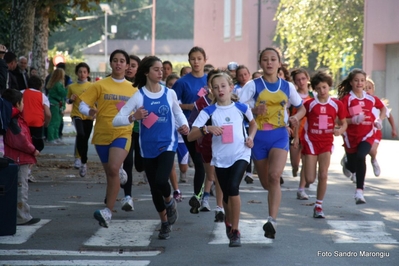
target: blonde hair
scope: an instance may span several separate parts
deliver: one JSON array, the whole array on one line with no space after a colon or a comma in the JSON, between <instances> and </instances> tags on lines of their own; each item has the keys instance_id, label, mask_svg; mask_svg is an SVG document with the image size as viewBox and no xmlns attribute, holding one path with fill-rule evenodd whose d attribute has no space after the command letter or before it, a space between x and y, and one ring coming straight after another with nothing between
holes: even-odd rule
<instances>
[{"instance_id":1,"label":"blonde hair","mask_svg":"<svg viewBox=\"0 0 399 266\"><path fill-rule=\"evenodd\" d=\"M209 83L212 87L212 83L215 78L220 77L224 77L230 86L234 86L233 80L232 79L230 75L224 72L220 72L212 75L209 81ZM236 94L232 93L231 94L231 99L233 102L237 102L239 99L239 98ZM216 103L217 101L216 97L214 97L213 101L212 99L212 104ZM212 88L213 90L213 87Z\"/></svg>"},{"instance_id":2,"label":"blonde hair","mask_svg":"<svg viewBox=\"0 0 399 266\"><path fill-rule=\"evenodd\" d=\"M64 86L65 71L63 69L59 68L58 68L54 70L54 71L51 75L49 82L48 82L46 87L47 89L51 89L57 82L61 82Z\"/></svg>"}]
</instances>

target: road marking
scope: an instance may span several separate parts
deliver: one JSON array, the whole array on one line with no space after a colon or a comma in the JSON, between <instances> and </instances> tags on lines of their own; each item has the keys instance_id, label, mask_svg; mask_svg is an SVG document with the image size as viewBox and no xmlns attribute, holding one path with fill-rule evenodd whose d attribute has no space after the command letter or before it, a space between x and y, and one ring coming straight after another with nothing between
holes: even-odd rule
<instances>
[{"instance_id":1,"label":"road marking","mask_svg":"<svg viewBox=\"0 0 399 266\"><path fill-rule=\"evenodd\" d=\"M59 260L61 261L51 260L53 261L47 260L36 260L16 261L9 260L7 261L2 261L2 265L18 265L22 266L29 265L27 266L33 265L31 266L38 265L45 265L52 266L52 265L59 266L73 266L77 265L94 266L99 266L106 265L104 266L115 265L138 266L146 266L150 264L150 261L144 260L140 261L124 260L108 260L104 261L96 260L73 260L65 261Z\"/></svg>"},{"instance_id":2,"label":"road marking","mask_svg":"<svg viewBox=\"0 0 399 266\"><path fill-rule=\"evenodd\" d=\"M52 220L46 219L42 219L41 221L36 224L33 225L17 226L17 230L15 235L9 236L0 236L0 244L20 244L24 243L40 228Z\"/></svg>"},{"instance_id":3,"label":"road marking","mask_svg":"<svg viewBox=\"0 0 399 266\"><path fill-rule=\"evenodd\" d=\"M112 220L109 228L101 228L88 240L84 244L84 246L100 246L123 247L127 247L138 246L142 247L150 245L151 237L154 233L156 226L160 224L160 220Z\"/></svg>"},{"instance_id":4,"label":"road marking","mask_svg":"<svg viewBox=\"0 0 399 266\"><path fill-rule=\"evenodd\" d=\"M327 221L329 225L333 228L334 233L333 235L333 239L335 243L394 243L398 243L397 240L393 239L390 234L385 231L385 224L381 221Z\"/></svg>"},{"instance_id":5,"label":"road marking","mask_svg":"<svg viewBox=\"0 0 399 266\"><path fill-rule=\"evenodd\" d=\"M0 250L0 257L5 256L19 256L17 257L24 256L83 256L106 257L140 257L155 256L161 253L161 251L154 250L152 251L123 251L122 253L118 251L84 251L50 250L26 250L20 249L22 250Z\"/></svg>"},{"instance_id":6,"label":"road marking","mask_svg":"<svg viewBox=\"0 0 399 266\"><path fill-rule=\"evenodd\" d=\"M244 219L240 219L239 228L241 235L241 244L271 244L273 241L270 239L264 237L263 225L266 223L266 220L258 220L254 219L248 220ZM213 239L207 244L229 244L229 241L226 235L225 223L215 223L213 231Z\"/></svg>"},{"instance_id":7,"label":"road marking","mask_svg":"<svg viewBox=\"0 0 399 266\"><path fill-rule=\"evenodd\" d=\"M64 205L30 205L31 208L38 209L56 208L65 208L68 206Z\"/></svg>"}]
</instances>

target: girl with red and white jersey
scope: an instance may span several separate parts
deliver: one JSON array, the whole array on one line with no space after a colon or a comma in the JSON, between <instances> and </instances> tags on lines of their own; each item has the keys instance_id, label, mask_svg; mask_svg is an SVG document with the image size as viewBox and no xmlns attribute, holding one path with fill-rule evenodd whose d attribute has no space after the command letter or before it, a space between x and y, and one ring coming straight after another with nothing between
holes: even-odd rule
<instances>
[{"instance_id":1,"label":"girl with red and white jersey","mask_svg":"<svg viewBox=\"0 0 399 266\"><path fill-rule=\"evenodd\" d=\"M371 164L373 168L374 175L377 177L380 175L380 167L376 158L377 154L377 150L380 142L382 138L382 134L381 129L379 129L375 128L375 131L376 137L369 154L371 158ZM397 137L397 133L396 128L393 117L390 113L389 109L387 107L387 111L386 116L390 124L392 129L391 134L393 138ZM375 91L375 85L373 81L369 78L367 78L366 83L366 85L364 89L368 94L373 95L374 95ZM379 109L373 108L373 112L374 116L379 117L380 111ZM385 105L384 101L383 102Z\"/></svg>"},{"instance_id":2,"label":"girl with red and white jersey","mask_svg":"<svg viewBox=\"0 0 399 266\"><path fill-rule=\"evenodd\" d=\"M317 163L318 165L318 180L316 201L313 213L313 218L325 218L322 207L322 203L326 192L327 186L328 169L330 164L331 154L333 151L333 136L339 136L347 129L346 112L342 102L329 96L329 90L332 85L332 77L325 72L319 71L311 79L311 85L315 92L313 98L304 102L304 106L306 110L306 121L300 137L302 146L303 163L303 167L302 171L305 177L307 183L313 183L316 178ZM339 128L335 128L335 121L337 121Z\"/></svg>"},{"instance_id":3,"label":"girl with red and white jersey","mask_svg":"<svg viewBox=\"0 0 399 266\"><path fill-rule=\"evenodd\" d=\"M366 165L365 158L370 151L375 139L375 134L374 127L378 128L382 128L382 120L385 116L386 112L386 108L380 99L363 91L366 83L366 73L360 69L354 69L349 74L338 86L338 96L347 111L347 119L348 127L346 131L343 135L345 152L346 152L347 162L343 162L343 168L345 176L349 171L353 177L356 173L356 185L355 200L356 204L361 204L366 203L363 193L366 169ZM371 110L375 107L381 111L379 117L375 117Z\"/></svg>"}]
</instances>

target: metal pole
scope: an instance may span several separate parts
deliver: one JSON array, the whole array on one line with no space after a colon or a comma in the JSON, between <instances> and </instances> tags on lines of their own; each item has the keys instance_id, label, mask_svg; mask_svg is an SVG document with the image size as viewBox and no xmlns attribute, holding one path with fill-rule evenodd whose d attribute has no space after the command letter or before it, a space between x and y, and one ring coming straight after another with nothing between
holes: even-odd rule
<instances>
[{"instance_id":1,"label":"metal pole","mask_svg":"<svg viewBox=\"0 0 399 266\"><path fill-rule=\"evenodd\" d=\"M151 47L151 51L152 55L155 55L155 45L156 23L156 0L153 0L152 15L152 36Z\"/></svg>"}]
</instances>

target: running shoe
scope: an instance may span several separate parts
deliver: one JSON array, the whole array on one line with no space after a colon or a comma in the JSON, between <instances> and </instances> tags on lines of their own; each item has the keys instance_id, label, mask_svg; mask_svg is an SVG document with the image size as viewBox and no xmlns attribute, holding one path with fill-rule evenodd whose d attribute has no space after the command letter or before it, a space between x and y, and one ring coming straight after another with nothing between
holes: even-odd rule
<instances>
[{"instance_id":1,"label":"running shoe","mask_svg":"<svg viewBox=\"0 0 399 266\"><path fill-rule=\"evenodd\" d=\"M355 198L356 205L357 204L364 204L366 203L365 199L363 195L363 192L359 190L356 190L354 198Z\"/></svg>"},{"instance_id":2,"label":"running shoe","mask_svg":"<svg viewBox=\"0 0 399 266\"><path fill-rule=\"evenodd\" d=\"M29 173L28 176L28 182L32 183L36 183L37 181L31 173Z\"/></svg>"},{"instance_id":3,"label":"running shoe","mask_svg":"<svg viewBox=\"0 0 399 266\"><path fill-rule=\"evenodd\" d=\"M221 207L217 206L215 210L215 218L214 222L223 222L225 218L225 216L224 209Z\"/></svg>"},{"instance_id":4,"label":"running shoe","mask_svg":"<svg viewBox=\"0 0 399 266\"><path fill-rule=\"evenodd\" d=\"M100 226L102 226L106 228L108 228L111 221L112 215L111 211L107 208L102 209L104 210L96 210L94 213L94 218L98 221Z\"/></svg>"},{"instance_id":5,"label":"running shoe","mask_svg":"<svg viewBox=\"0 0 399 266\"><path fill-rule=\"evenodd\" d=\"M347 160L347 158L345 154L341 160L341 164L343 173L346 177L350 178L352 175L352 174L349 169L348 170L346 166Z\"/></svg>"},{"instance_id":6,"label":"running shoe","mask_svg":"<svg viewBox=\"0 0 399 266\"><path fill-rule=\"evenodd\" d=\"M126 171L123 168L123 164L122 164L119 170L119 174L120 182L121 185L125 185L127 183L127 179L128 179Z\"/></svg>"},{"instance_id":7,"label":"running shoe","mask_svg":"<svg viewBox=\"0 0 399 266\"><path fill-rule=\"evenodd\" d=\"M297 199L302 200L308 200L309 198L309 197L304 190L300 191L298 189L297 194Z\"/></svg>"},{"instance_id":8,"label":"running shoe","mask_svg":"<svg viewBox=\"0 0 399 266\"><path fill-rule=\"evenodd\" d=\"M197 196L194 195L190 198L189 203L190 207L191 205L190 213L194 214L198 214L199 213L199 209L201 205L199 200Z\"/></svg>"},{"instance_id":9,"label":"running shoe","mask_svg":"<svg viewBox=\"0 0 399 266\"><path fill-rule=\"evenodd\" d=\"M134 206L132 197L129 195L127 195L123 198L122 198L121 202L122 206L122 210L127 211L134 211Z\"/></svg>"},{"instance_id":10,"label":"running shoe","mask_svg":"<svg viewBox=\"0 0 399 266\"><path fill-rule=\"evenodd\" d=\"M74 162L74 168L76 169L80 169L81 165L81 159L80 158L76 158Z\"/></svg>"},{"instance_id":11,"label":"running shoe","mask_svg":"<svg viewBox=\"0 0 399 266\"><path fill-rule=\"evenodd\" d=\"M316 218L325 218L325 216L323 210L321 206L315 206L313 212L313 217Z\"/></svg>"},{"instance_id":12,"label":"running shoe","mask_svg":"<svg viewBox=\"0 0 399 266\"><path fill-rule=\"evenodd\" d=\"M208 198L204 198L204 200L203 198L201 202L200 209L198 209L202 212L207 212L211 210L209 203Z\"/></svg>"},{"instance_id":13,"label":"running shoe","mask_svg":"<svg viewBox=\"0 0 399 266\"><path fill-rule=\"evenodd\" d=\"M178 219L177 204L173 197L171 200L172 201L170 205L166 207L166 213L169 225L173 225L177 220Z\"/></svg>"},{"instance_id":14,"label":"running shoe","mask_svg":"<svg viewBox=\"0 0 399 266\"><path fill-rule=\"evenodd\" d=\"M380 174L380 167L376 159L372 160L374 159L371 159L371 162L373 169L374 174L377 178Z\"/></svg>"},{"instance_id":15,"label":"running shoe","mask_svg":"<svg viewBox=\"0 0 399 266\"><path fill-rule=\"evenodd\" d=\"M254 180L251 175L246 174L246 175L244 179L247 184L252 184Z\"/></svg>"},{"instance_id":16,"label":"running shoe","mask_svg":"<svg viewBox=\"0 0 399 266\"><path fill-rule=\"evenodd\" d=\"M240 237L240 233L239 230L232 230L231 234L229 235L231 236L230 239L229 247L240 247L241 245Z\"/></svg>"},{"instance_id":17,"label":"running shoe","mask_svg":"<svg viewBox=\"0 0 399 266\"><path fill-rule=\"evenodd\" d=\"M81 164L79 172L79 174L81 177L85 177L87 173L87 165L85 164Z\"/></svg>"},{"instance_id":18,"label":"running shoe","mask_svg":"<svg viewBox=\"0 0 399 266\"><path fill-rule=\"evenodd\" d=\"M264 235L266 238L275 239L275 238L277 223L271 216L269 216L266 223L263 225Z\"/></svg>"},{"instance_id":19,"label":"running shoe","mask_svg":"<svg viewBox=\"0 0 399 266\"><path fill-rule=\"evenodd\" d=\"M163 224L162 222L161 227L161 228L159 232L158 237L160 239L168 239L170 238L171 226L170 224Z\"/></svg>"},{"instance_id":20,"label":"running shoe","mask_svg":"<svg viewBox=\"0 0 399 266\"><path fill-rule=\"evenodd\" d=\"M174 191L173 193L173 197L176 201L177 202L181 202L183 198L182 195L182 193L178 191Z\"/></svg>"}]
</instances>

